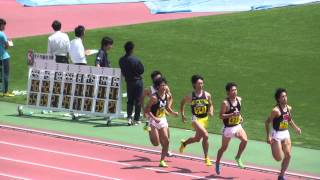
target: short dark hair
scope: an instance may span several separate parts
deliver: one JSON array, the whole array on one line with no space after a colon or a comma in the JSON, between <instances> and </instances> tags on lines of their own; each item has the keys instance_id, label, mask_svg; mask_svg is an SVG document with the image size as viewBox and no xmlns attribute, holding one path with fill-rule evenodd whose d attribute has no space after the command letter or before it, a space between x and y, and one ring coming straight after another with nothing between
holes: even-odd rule
<instances>
[{"instance_id":1,"label":"short dark hair","mask_svg":"<svg viewBox=\"0 0 320 180\"><path fill-rule=\"evenodd\" d=\"M78 37L82 37L84 35L85 27L81 25L79 25L75 28L74 33L75 31L75 36Z\"/></svg>"},{"instance_id":2,"label":"short dark hair","mask_svg":"<svg viewBox=\"0 0 320 180\"><path fill-rule=\"evenodd\" d=\"M281 95L283 92L287 93L287 90L283 88L277 88L275 92L275 95L274 96L276 101L279 103L279 99Z\"/></svg>"},{"instance_id":3,"label":"short dark hair","mask_svg":"<svg viewBox=\"0 0 320 180\"><path fill-rule=\"evenodd\" d=\"M196 84L196 83L199 79L203 80L205 79L201 76L199 75L193 75L191 78L191 80L192 84Z\"/></svg>"},{"instance_id":4,"label":"short dark hair","mask_svg":"<svg viewBox=\"0 0 320 180\"><path fill-rule=\"evenodd\" d=\"M0 18L0 26L1 30L0 28L1 31L4 30L4 26L6 25L6 21L4 19Z\"/></svg>"},{"instance_id":5,"label":"short dark hair","mask_svg":"<svg viewBox=\"0 0 320 180\"><path fill-rule=\"evenodd\" d=\"M101 48L103 48L105 46L112 45L113 43L113 39L110 39L112 38L105 36L107 37L103 37L101 41Z\"/></svg>"},{"instance_id":6,"label":"short dark hair","mask_svg":"<svg viewBox=\"0 0 320 180\"><path fill-rule=\"evenodd\" d=\"M232 87L237 87L237 84L234 82L230 82L228 83L227 83L225 87L226 91L230 91Z\"/></svg>"},{"instance_id":7,"label":"short dark hair","mask_svg":"<svg viewBox=\"0 0 320 180\"><path fill-rule=\"evenodd\" d=\"M165 78L166 77L162 77L157 79L154 81L154 86L157 90L160 86L162 82L163 84L163 82L167 84L167 82Z\"/></svg>"},{"instance_id":8,"label":"short dark hair","mask_svg":"<svg viewBox=\"0 0 320 180\"><path fill-rule=\"evenodd\" d=\"M134 43L131 41L129 41L125 43L124 48L126 52L126 54L131 54L133 51L134 47Z\"/></svg>"},{"instance_id":9,"label":"short dark hair","mask_svg":"<svg viewBox=\"0 0 320 180\"><path fill-rule=\"evenodd\" d=\"M157 70L156 70L152 72L151 75L151 79L153 80L156 76L161 75L162 76L161 72Z\"/></svg>"},{"instance_id":10,"label":"short dark hair","mask_svg":"<svg viewBox=\"0 0 320 180\"><path fill-rule=\"evenodd\" d=\"M6 20L1 18L0 19L0 25L6 25Z\"/></svg>"},{"instance_id":11,"label":"short dark hair","mask_svg":"<svg viewBox=\"0 0 320 180\"><path fill-rule=\"evenodd\" d=\"M57 20L54 20L51 26L54 30L54 31L58 31L61 30L61 22Z\"/></svg>"}]
</instances>

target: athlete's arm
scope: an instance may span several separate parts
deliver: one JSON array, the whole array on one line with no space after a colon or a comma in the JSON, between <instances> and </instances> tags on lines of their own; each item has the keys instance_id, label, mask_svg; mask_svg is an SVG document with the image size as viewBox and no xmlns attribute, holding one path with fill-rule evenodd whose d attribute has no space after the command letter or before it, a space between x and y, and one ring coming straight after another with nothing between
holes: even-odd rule
<instances>
[{"instance_id":1,"label":"athlete's arm","mask_svg":"<svg viewBox=\"0 0 320 180\"><path fill-rule=\"evenodd\" d=\"M279 111L275 108L274 108L265 122L266 133L267 137L267 143L271 144L272 142L272 138L270 132L270 123L272 123L273 119L279 116Z\"/></svg>"},{"instance_id":2,"label":"athlete's arm","mask_svg":"<svg viewBox=\"0 0 320 180\"><path fill-rule=\"evenodd\" d=\"M166 86L166 92L169 97L170 95L170 98L168 98L168 105L172 110L173 98L173 97L170 90L169 86Z\"/></svg>"},{"instance_id":3,"label":"athlete's arm","mask_svg":"<svg viewBox=\"0 0 320 180\"><path fill-rule=\"evenodd\" d=\"M152 114L151 109L152 105L153 105L157 103L157 98L156 96L152 96L149 101L145 109L145 115L150 117L154 120L159 122L160 120L160 119L156 117Z\"/></svg>"},{"instance_id":4,"label":"athlete's arm","mask_svg":"<svg viewBox=\"0 0 320 180\"><path fill-rule=\"evenodd\" d=\"M300 135L301 134L301 130L295 123L292 118L291 113L292 108L289 106L288 105L289 111L290 119L289 123L292 128L296 131L296 133Z\"/></svg>"},{"instance_id":5,"label":"athlete's arm","mask_svg":"<svg viewBox=\"0 0 320 180\"><path fill-rule=\"evenodd\" d=\"M220 119L227 119L233 116L238 116L239 114L239 112L235 112L228 114L226 114L228 108L227 101L224 101L221 106L220 113Z\"/></svg>"},{"instance_id":6,"label":"athlete's arm","mask_svg":"<svg viewBox=\"0 0 320 180\"><path fill-rule=\"evenodd\" d=\"M186 118L184 108L186 103L190 103L191 101L191 96L185 96L181 101L180 106L180 110L182 121L184 124L186 122Z\"/></svg>"},{"instance_id":7,"label":"athlete's arm","mask_svg":"<svg viewBox=\"0 0 320 180\"><path fill-rule=\"evenodd\" d=\"M238 96L237 95L238 102L239 100L240 105L242 105L242 98ZM239 114L242 122L243 122L243 118L241 113Z\"/></svg>"},{"instance_id":8,"label":"athlete's arm","mask_svg":"<svg viewBox=\"0 0 320 180\"><path fill-rule=\"evenodd\" d=\"M172 115L177 116L178 116L179 113L172 110L172 108L169 103L166 107L166 111ZM172 99L171 95L167 94L168 101L170 101L170 98L172 101L173 97Z\"/></svg>"},{"instance_id":9,"label":"athlete's arm","mask_svg":"<svg viewBox=\"0 0 320 180\"><path fill-rule=\"evenodd\" d=\"M169 86L167 84L166 89L166 93L172 97L172 96Z\"/></svg>"},{"instance_id":10,"label":"athlete's arm","mask_svg":"<svg viewBox=\"0 0 320 180\"><path fill-rule=\"evenodd\" d=\"M211 94L207 92L205 93L207 93L208 101L209 105L208 103L209 107L209 111L208 112L210 116L213 116L214 114L214 108Z\"/></svg>"},{"instance_id":11,"label":"athlete's arm","mask_svg":"<svg viewBox=\"0 0 320 180\"><path fill-rule=\"evenodd\" d=\"M141 106L144 112L145 112L145 108L146 108L144 105L144 101L145 97L149 97L151 94L151 93L150 89L146 88L146 90L145 88L141 97ZM143 113L145 117L146 117L146 113Z\"/></svg>"}]
</instances>

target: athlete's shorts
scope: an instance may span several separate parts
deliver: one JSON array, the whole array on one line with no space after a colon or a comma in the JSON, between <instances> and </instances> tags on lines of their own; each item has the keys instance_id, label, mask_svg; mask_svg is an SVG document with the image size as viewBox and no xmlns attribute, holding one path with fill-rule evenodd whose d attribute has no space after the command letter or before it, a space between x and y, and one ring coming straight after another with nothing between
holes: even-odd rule
<instances>
[{"instance_id":1,"label":"athlete's shorts","mask_svg":"<svg viewBox=\"0 0 320 180\"><path fill-rule=\"evenodd\" d=\"M231 138L235 137L236 133L240 130L243 129L241 125L242 124L238 124L238 125L231 127L223 127L222 130L222 135L225 137Z\"/></svg>"},{"instance_id":2,"label":"athlete's shorts","mask_svg":"<svg viewBox=\"0 0 320 180\"><path fill-rule=\"evenodd\" d=\"M272 132L272 139L276 140L276 141L280 142L286 139L289 139L290 137L289 131L288 130L278 131L277 131L273 129Z\"/></svg>"},{"instance_id":3,"label":"athlete's shorts","mask_svg":"<svg viewBox=\"0 0 320 180\"><path fill-rule=\"evenodd\" d=\"M157 129L167 128L168 127L168 123L166 117L162 117L160 118L161 120L162 121L158 122L152 119L150 119L150 122L151 126L155 127Z\"/></svg>"},{"instance_id":4,"label":"athlete's shorts","mask_svg":"<svg viewBox=\"0 0 320 180\"><path fill-rule=\"evenodd\" d=\"M192 122L197 121L200 125L206 129L207 129L208 125L208 116L207 116L203 118L199 118L193 115L192 118Z\"/></svg>"}]
</instances>

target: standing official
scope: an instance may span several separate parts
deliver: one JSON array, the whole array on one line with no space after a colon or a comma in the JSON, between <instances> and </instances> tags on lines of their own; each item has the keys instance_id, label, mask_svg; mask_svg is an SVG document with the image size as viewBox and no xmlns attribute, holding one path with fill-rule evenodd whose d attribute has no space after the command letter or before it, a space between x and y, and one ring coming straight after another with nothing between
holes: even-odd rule
<instances>
[{"instance_id":1,"label":"standing official","mask_svg":"<svg viewBox=\"0 0 320 180\"><path fill-rule=\"evenodd\" d=\"M99 50L98 54L97 54L95 63L96 67L111 67L111 65L110 61L108 57L108 51L111 50L113 44L113 40L109 37L103 37L101 41L101 48Z\"/></svg>"},{"instance_id":2,"label":"standing official","mask_svg":"<svg viewBox=\"0 0 320 180\"><path fill-rule=\"evenodd\" d=\"M129 41L125 43L124 47L125 51L125 55L119 59L119 65L121 69L122 74L125 78L126 83L127 87L127 99L128 97L127 105L127 109L128 125L133 125L132 118L133 106L135 106L134 123L136 125L141 123L140 119L141 105L141 98L143 90L143 86L142 75L144 72L144 67L143 65L137 57L133 56L134 48L134 43L130 41Z\"/></svg>"},{"instance_id":3,"label":"standing official","mask_svg":"<svg viewBox=\"0 0 320 180\"><path fill-rule=\"evenodd\" d=\"M78 65L87 65L86 54L85 47L84 49L83 42L85 31L85 27L81 25L77 26L74 31L76 38L71 41L70 46L69 52L72 63Z\"/></svg>"},{"instance_id":4,"label":"standing official","mask_svg":"<svg viewBox=\"0 0 320 180\"><path fill-rule=\"evenodd\" d=\"M52 27L55 32L48 38L48 54L51 54L55 56L56 58L56 62L59 63L68 63L68 53L70 46L70 41L68 35L65 33L61 32L61 24L59 21L55 20L52 24Z\"/></svg>"}]
</instances>

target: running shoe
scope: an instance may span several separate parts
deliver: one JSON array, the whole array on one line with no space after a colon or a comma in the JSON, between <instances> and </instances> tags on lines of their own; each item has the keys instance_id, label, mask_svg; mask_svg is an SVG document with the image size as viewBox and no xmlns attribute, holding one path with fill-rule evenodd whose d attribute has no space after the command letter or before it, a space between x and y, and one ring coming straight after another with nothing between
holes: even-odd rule
<instances>
[{"instance_id":1,"label":"running shoe","mask_svg":"<svg viewBox=\"0 0 320 180\"><path fill-rule=\"evenodd\" d=\"M9 93L4 93L3 96L8 97L14 97L16 95Z\"/></svg>"},{"instance_id":2,"label":"running shoe","mask_svg":"<svg viewBox=\"0 0 320 180\"><path fill-rule=\"evenodd\" d=\"M243 163L241 159L242 158L235 158L236 161L239 167L239 168L244 169L245 168Z\"/></svg>"},{"instance_id":3,"label":"running shoe","mask_svg":"<svg viewBox=\"0 0 320 180\"><path fill-rule=\"evenodd\" d=\"M185 141L186 140L181 140L181 144L179 150L180 153L183 153L186 146L184 145Z\"/></svg>"},{"instance_id":4,"label":"running shoe","mask_svg":"<svg viewBox=\"0 0 320 180\"><path fill-rule=\"evenodd\" d=\"M221 168L220 163L216 163L215 166L215 170L217 175L220 175L221 171Z\"/></svg>"},{"instance_id":5,"label":"running shoe","mask_svg":"<svg viewBox=\"0 0 320 180\"><path fill-rule=\"evenodd\" d=\"M160 167L168 167L168 166L163 159L162 161L161 159L159 166Z\"/></svg>"},{"instance_id":6,"label":"running shoe","mask_svg":"<svg viewBox=\"0 0 320 180\"><path fill-rule=\"evenodd\" d=\"M149 125L149 122L146 122L145 126L143 128L144 131L147 132L151 131L151 129Z\"/></svg>"},{"instance_id":7,"label":"running shoe","mask_svg":"<svg viewBox=\"0 0 320 180\"><path fill-rule=\"evenodd\" d=\"M131 126L132 124L132 118L128 118L128 126Z\"/></svg>"},{"instance_id":8,"label":"running shoe","mask_svg":"<svg viewBox=\"0 0 320 180\"><path fill-rule=\"evenodd\" d=\"M206 166L212 166L212 163L209 157L207 157L206 159L205 157L205 162Z\"/></svg>"},{"instance_id":9,"label":"running shoe","mask_svg":"<svg viewBox=\"0 0 320 180\"><path fill-rule=\"evenodd\" d=\"M168 150L167 157L173 157L173 153L169 151Z\"/></svg>"}]
</instances>

